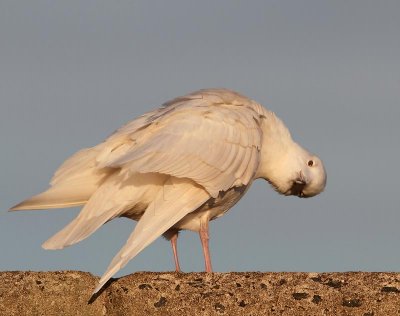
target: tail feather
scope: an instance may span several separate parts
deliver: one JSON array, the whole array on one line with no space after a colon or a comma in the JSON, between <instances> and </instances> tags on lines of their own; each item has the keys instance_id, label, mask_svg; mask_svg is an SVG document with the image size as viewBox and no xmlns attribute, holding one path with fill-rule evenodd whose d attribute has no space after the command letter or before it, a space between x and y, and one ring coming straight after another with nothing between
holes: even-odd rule
<instances>
[{"instance_id":1,"label":"tail feather","mask_svg":"<svg viewBox=\"0 0 400 316\"><path fill-rule=\"evenodd\" d=\"M24 210L52 209L57 208L64 208L78 206L85 204L87 202L94 190L94 187L83 187L78 189L73 185L65 185L61 186L57 186L49 188L48 190L40 194L34 196L10 208L11 211Z\"/></svg>"},{"instance_id":2,"label":"tail feather","mask_svg":"<svg viewBox=\"0 0 400 316\"><path fill-rule=\"evenodd\" d=\"M94 146L93 148L85 149L78 152L64 162L56 172L52 179L50 188L46 191L30 198L12 207L10 210L26 210L49 209L69 207L79 206L84 204L89 200L91 196L100 186L115 170L108 168L100 169L96 169L95 160L98 150Z\"/></svg>"},{"instance_id":3,"label":"tail feather","mask_svg":"<svg viewBox=\"0 0 400 316\"><path fill-rule=\"evenodd\" d=\"M68 207L79 206L85 204L90 198L94 192L98 189L102 182L98 178L82 175L81 177L54 185L44 192L34 196L12 207L11 210L25 210L48 209Z\"/></svg>"}]
</instances>

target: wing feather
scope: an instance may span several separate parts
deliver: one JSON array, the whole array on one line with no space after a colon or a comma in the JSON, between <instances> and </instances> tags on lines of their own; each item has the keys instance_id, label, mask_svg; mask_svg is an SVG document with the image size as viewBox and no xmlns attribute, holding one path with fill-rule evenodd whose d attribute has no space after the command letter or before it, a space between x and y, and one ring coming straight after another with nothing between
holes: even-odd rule
<instances>
[{"instance_id":1,"label":"wing feather","mask_svg":"<svg viewBox=\"0 0 400 316\"><path fill-rule=\"evenodd\" d=\"M154 134L143 144L137 145L113 161L109 161L108 167L122 167L138 173L156 172L178 177L191 179L202 186L215 198L221 191L226 190L234 185L247 185L250 179L241 177L249 168L252 175L258 166L258 155L254 156L253 148L260 149L261 137L256 135L262 133L255 119L256 113L247 108L236 106L212 106L187 109L187 104L184 109L169 113L167 118L160 117L157 126L153 129L150 125L148 132Z\"/></svg>"},{"instance_id":2,"label":"wing feather","mask_svg":"<svg viewBox=\"0 0 400 316\"><path fill-rule=\"evenodd\" d=\"M166 177L153 174L147 174L139 175L125 179L123 174L119 174L115 173L106 180L96 191L82 209L78 216L65 227L45 242L42 246L46 249L61 249L76 243L86 238L94 232L106 222L121 215L138 203L145 204L151 202L152 192L157 192L164 182ZM146 195L148 197L146 202Z\"/></svg>"},{"instance_id":3,"label":"wing feather","mask_svg":"<svg viewBox=\"0 0 400 316\"><path fill-rule=\"evenodd\" d=\"M192 181L185 179L180 179L171 177L165 184L163 189L159 190L158 194L153 201L148 207L136 226L133 232L123 247L113 259L106 271L101 278L98 285L94 291L95 293L119 270L126 265L128 261L138 254L143 249L189 213L195 210L208 200L210 196L203 188L197 185Z\"/></svg>"},{"instance_id":4,"label":"wing feather","mask_svg":"<svg viewBox=\"0 0 400 316\"><path fill-rule=\"evenodd\" d=\"M235 177L238 178L243 178L243 175L248 167L250 162L252 151L250 150L243 150L243 156L242 161L241 161L236 169L235 173Z\"/></svg>"}]
</instances>

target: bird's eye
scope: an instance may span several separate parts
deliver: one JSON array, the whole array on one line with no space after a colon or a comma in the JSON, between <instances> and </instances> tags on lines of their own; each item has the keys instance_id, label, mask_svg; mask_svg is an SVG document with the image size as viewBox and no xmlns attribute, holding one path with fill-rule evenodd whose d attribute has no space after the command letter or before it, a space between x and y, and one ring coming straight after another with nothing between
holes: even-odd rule
<instances>
[{"instance_id":1,"label":"bird's eye","mask_svg":"<svg viewBox=\"0 0 400 316\"><path fill-rule=\"evenodd\" d=\"M309 160L308 162L308 166L311 167L314 165L314 161L313 160Z\"/></svg>"}]
</instances>

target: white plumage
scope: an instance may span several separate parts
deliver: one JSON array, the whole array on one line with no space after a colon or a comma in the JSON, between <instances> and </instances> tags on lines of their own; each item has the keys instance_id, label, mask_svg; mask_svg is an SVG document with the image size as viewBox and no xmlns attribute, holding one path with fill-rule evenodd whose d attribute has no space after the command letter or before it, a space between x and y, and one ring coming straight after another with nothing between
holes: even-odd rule
<instances>
[{"instance_id":1,"label":"white plumage","mask_svg":"<svg viewBox=\"0 0 400 316\"><path fill-rule=\"evenodd\" d=\"M208 222L224 213L238 201L256 178L263 178L270 182L279 193L304 197L316 195L325 188L326 174L321 160L306 151L293 141L287 128L274 114L255 102L235 92L224 89L206 89L166 102L160 109L149 112L125 125L103 142L94 147L81 150L66 161L56 172L47 191L16 205L12 210L57 208L84 205L80 213L73 221L43 244L45 249L60 249L83 240L108 221L116 217L124 216L139 221L125 245L113 259L95 291L99 290L107 280L143 249L162 234L171 240L175 254L177 233L183 228L200 232L205 258L207 271L211 271L211 263L208 251ZM176 269L180 270L177 255L175 255Z\"/></svg>"}]
</instances>

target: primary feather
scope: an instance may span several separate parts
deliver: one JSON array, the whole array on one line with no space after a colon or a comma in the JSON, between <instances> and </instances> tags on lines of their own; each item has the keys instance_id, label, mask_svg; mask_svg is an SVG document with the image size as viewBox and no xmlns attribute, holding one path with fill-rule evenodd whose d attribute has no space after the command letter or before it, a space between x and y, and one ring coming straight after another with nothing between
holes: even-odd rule
<instances>
[{"instance_id":1,"label":"primary feather","mask_svg":"<svg viewBox=\"0 0 400 316\"><path fill-rule=\"evenodd\" d=\"M313 197L325 188L326 176L322 162L295 143L286 127L274 114L255 102L235 92L224 89L206 89L166 102L161 108L147 113L119 129L101 144L78 152L70 158L56 171L48 191L33 197L15 206L12 210L55 208L84 205L80 213L73 221L43 244L45 249L60 249L78 242L87 237L108 221L123 216L139 221L125 245L115 257L101 279L96 291L113 275L145 247L161 235L185 229L200 231L202 237L209 239L204 229L209 221L222 215L242 197L254 179L263 178L269 181L279 193Z\"/></svg>"}]
</instances>

